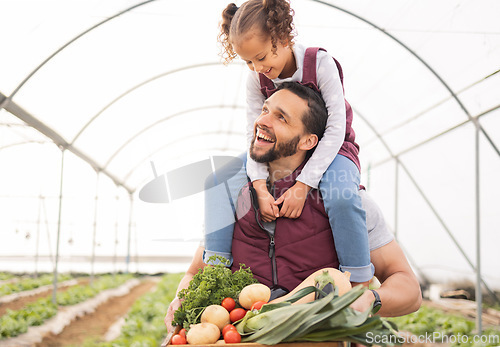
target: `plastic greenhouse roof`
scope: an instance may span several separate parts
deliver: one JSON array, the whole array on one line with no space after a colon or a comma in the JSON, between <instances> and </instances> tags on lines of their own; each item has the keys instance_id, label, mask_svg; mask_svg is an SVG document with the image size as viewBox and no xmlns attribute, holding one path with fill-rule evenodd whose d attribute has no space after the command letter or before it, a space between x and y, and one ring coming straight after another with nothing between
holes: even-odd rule
<instances>
[{"instance_id":1,"label":"plastic greenhouse roof","mask_svg":"<svg viewBox=\"0 0 500 347\"><path fill-rule=\"evenodd\" d=\"M39 143L63 145L134 195L152 178L151 161L160 174L214 154L237 155L245 150L245 83L248 68L238 60L224 67L218 56L217 27L221 11L229 2L216 0L152 1L1 1L0 105L0 159L4 182L26 168L34 156L44 156ZM481 248L485 281L500 288L499 256L498 188L494 186L500 170L500 20L500 3L494 0L474 1L336 1L292 0L298 42L327 49L343 66L346 97L354 108L354 128L361 148L362 180L379 203L387 219L415 264L426 274L438 269L464 269L472 276L471 266L452 242L452 236L475 267L476 257L475 128L479 128ZM29 194L29 190L11 190L3 183L4 196Z\"/></svg>"}]
</instances>

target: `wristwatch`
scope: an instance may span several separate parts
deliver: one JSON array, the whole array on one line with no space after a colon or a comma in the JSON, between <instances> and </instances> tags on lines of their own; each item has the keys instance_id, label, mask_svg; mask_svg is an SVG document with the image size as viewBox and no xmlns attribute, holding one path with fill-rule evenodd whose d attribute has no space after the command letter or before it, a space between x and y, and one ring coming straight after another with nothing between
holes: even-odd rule
<instances>
[{"instance_id":1,"label":"wristwatch","mask_svg":"<svg viewBox=\"0 0 500 347\"><path fill-rule=\"evenodd\" d=\"M373 304L373 313L376 313L380 308L382 304L381 301L379 294L375 291L376 290L371 289L370 290L373 294L375 298L375 300Z\"/></svg>"}]
</instances>

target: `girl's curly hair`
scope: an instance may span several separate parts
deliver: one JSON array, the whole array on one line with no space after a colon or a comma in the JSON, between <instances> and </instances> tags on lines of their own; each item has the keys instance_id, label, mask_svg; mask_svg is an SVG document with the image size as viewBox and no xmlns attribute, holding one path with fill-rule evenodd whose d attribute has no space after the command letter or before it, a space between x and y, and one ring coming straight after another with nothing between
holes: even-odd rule
<instances>
[{"instance_id":1,"label":"girl's curly hair","mask_svg":"<svg viewBox=\"0 0 500 347\"><path fill-rule=\"evenodd\" d=\"M220 32L218 40L222 47L221 56L226 65L236 57L233 47L233 39L237 39L246 33L255 26L263 35L268 36L271 40L274 54L276 51L278 42L287 44L292 46L295 33L293 18L294 12L290 7L289 0L248 0L238 8L234 3L230 3L222 12L222 20L220 23Z\"/></svg>"}]
</instances>

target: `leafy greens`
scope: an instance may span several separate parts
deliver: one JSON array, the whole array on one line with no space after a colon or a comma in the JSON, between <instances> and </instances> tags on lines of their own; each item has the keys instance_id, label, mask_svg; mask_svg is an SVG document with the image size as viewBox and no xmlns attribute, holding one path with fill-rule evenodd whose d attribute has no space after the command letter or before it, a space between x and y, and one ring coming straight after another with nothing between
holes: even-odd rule
<instances>
[{"instance_id":1,"label":"leafy greens","mask_svg":"<svg viewBox=\"0 0 500 347\"><path fill-rule=\"evenodd\" d=\"M178 296L182 303L180 308L175 312L174 316L173 325L180 325L187 329L192 324L200 323L200 315L204 308L213 304L220 304L224 298L230 297L236 300L241 290L247 285L259 282L254 278L251 269L240 263L240 269L233 273L226 265L228 265L226 258L218 256L213 256L209 258L209 263L217 263L216 265L203 267L194 277L187 288L180 291Z\"/></svg>"}]
</instances>

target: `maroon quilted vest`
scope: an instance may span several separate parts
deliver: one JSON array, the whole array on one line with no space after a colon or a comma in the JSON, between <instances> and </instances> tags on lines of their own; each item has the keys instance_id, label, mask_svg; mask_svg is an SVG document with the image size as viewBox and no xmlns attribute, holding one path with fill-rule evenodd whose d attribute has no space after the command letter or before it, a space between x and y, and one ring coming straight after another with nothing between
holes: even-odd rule
<instances>
[{"instance_id":1,"label":"maroon quilted vest","mask_svg":"<svg viewBox=\"0 0 500 347\"><path fill-rule=\"evenodd\" d=\"M328 217L325 211L322 199L318 190L311 190L306 200L300 217L296 219L282 218L277 218L274 238L262 228L255 191L249 182L242 190L237 202L236 210L238 218L235 224L232 246L233 263L232 270L238 270L240 263L250 267L255 277L262 283L270 287L280 286L290 291L316 270L326 267L338 268L339 264ZM280 180L276 181L271 192L277 198L293 185L305 162L299 168L290 175Z\"/></svg>"},{"instance_id":2,"label":"maroon quilted vest","mask_svg":"<svg viewBox=\"0 0 500 347\"><path fill-rule=\"evenodd\" d=\"M345 156L355 163L361 172L360 163L358 156L359 150L359 146L355 141L355 133L352 127L353 113L350 104L345 99L346 117L346 131L343 145L341 147L338 153ZM316 70L316 60L317 52L320 50L327 51L317 47L310 47L306 49L303 67L303 75L301 84L309 86L318 92L320 91L317 85ZM260 83L261 87L261 91L266 98L270 97L276 90L274 83L263 74L259 74ZM334 58L335 63L336 63L342 85L343 87L343 73L340 63Z\"/></svg>"}]
</instances>

